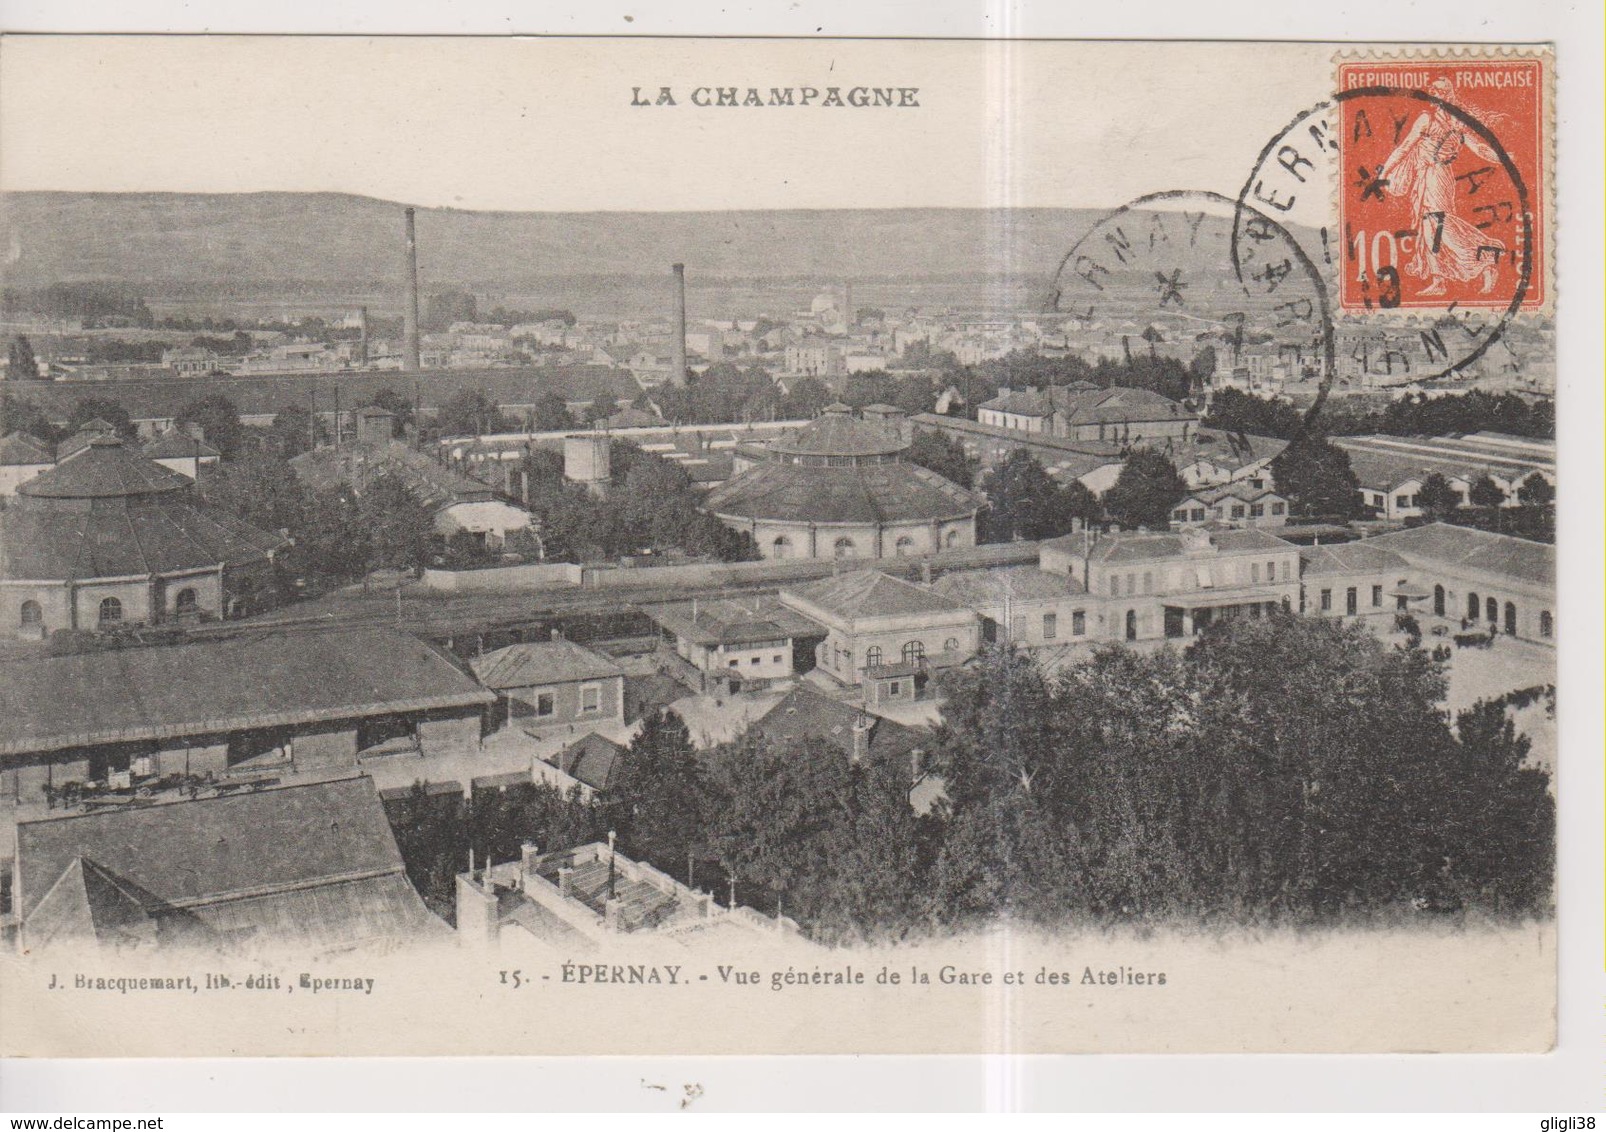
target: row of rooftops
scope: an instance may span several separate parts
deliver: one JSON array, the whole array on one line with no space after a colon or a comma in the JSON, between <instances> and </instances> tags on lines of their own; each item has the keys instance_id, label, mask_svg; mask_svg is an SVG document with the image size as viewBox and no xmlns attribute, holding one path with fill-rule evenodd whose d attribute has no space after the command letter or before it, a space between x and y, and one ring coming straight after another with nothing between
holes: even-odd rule
<instances>
[{"instance_id":1,"label":"row of rooftops","mask_svg":"<svg viewBox=\"0 0 1606 1132\"><path fill-rule=\"evenodd\" d=\"M1019 390L1003 387L996 397L982 404L978 409L1034 418L1046 418L1057 414L1064 417L1068 425L1155 421L1160 420L1198 420L1197 415L1175 401L1153 391L1120 386L1103 387L1080 381L1061 386L1029 387Z\"/></svg>"},{"instance_id":2,"label":"row of rooftops","mask_svg":"<svg viewBox=\"0 0 1606 1132\"><path fill-rule=\"evenodd\" d=\"M475 709L493 703L495 690L624 676L623 668L609 658L565 639L514 645L464 664L431 645L395 630L347 627L328 631L249 629L221 638L170 646L110 650L0 662L0 755L17 755L115 742L155 740L439 709ZM1081 593L1081 584L1066 575L1023 567L952 572L925 586L870 569L847 572L785 589L778 598L725 598L652 607L648 611L664 628L706 645L822 634L812 610L843 621L949 615L1008 598L1026 600ZM1465 527L1431 524L1350 543L1300 548L1262 529L1065 536L1042 546L1106 565L1191 558L1199 553L1242 554L1298 550L1305 574L1390 570L1412 565L1476 571L1531 585L1554 584L1555 547Z\"/></svg>"},{"instance_id":3,"label":"row of rooftops","mask_svg":"<svg viewBox=\"0 0 1606 1132\"><path fill-rule=\"evenodd\" d=\"M1554 482L1557 472L1554 442L1487 432L1457 437L1402 437L1389 435L1335 436L1331 442L1346 452L1361 488L1389 492L1397 486L1434 473L1471 482L1486 474L1510 484L1538 472Z\"/></svg>"},{"instance_id":4,"label":"row of rooftops","mask_svg":"<svg viewBox=\"0 0 1606 1132\"><path fill-rule=\"evenodd\" d=\"M27 467L44 467L64 461L88 447L98 438L116 437L116 426L98 418L85 423L77 432L53 447L28 433L14 431L0 438L0 466ZM139 454L150 460L179 459L215 460L221 455L216 448L180 430L174 428L145 443L139 450Z\"/></svg>"}]
</instances>

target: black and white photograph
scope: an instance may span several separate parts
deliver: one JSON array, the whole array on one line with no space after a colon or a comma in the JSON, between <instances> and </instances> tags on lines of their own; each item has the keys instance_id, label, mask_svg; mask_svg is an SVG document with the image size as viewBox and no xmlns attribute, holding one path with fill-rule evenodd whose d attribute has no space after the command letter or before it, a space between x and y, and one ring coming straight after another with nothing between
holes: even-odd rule
<instances>
[{"instance_id":1,"label":"black and white photograph","mask_svg":"<svg viewBox=\"0 0 1606 1132\"><path fill-rule=\"evenodd\" d=\"M1548 1053L1558 1041L1559 796L1558 647L1598 614L1559 600L1558 319L1591 317L1557 302L1556 55L1553 44L14 35L0 41L0 731L0 1049L13 1058L717 1054Z\"/></svg>"}]
</instances>

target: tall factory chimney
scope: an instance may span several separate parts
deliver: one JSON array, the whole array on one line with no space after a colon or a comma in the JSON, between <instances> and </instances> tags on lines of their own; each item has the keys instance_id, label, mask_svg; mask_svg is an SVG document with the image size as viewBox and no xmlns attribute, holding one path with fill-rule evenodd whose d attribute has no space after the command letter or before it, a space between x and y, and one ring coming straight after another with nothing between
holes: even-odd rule
<instances>
[{"instance_id":1,"label":"tall factory chimney","mask_svg":"<svg viewBox=\"0 0 1606 1132\"><path fill-rule=\"evenodd\" d=\"M672 267L675 283L675 319L673 335L673 371L670 379L675 386L685 385L687 364L686 345L687 328L686 321L685 265L681 263L674 263Z\"/></svg>"},{"instance_id":2,"label":"tall factory chimney","mask_svg":"<svg viewBox=\"0 0 1606 1132\"><path fill-rule=\"evenodd\" d=\"M406 297L403 314L404 320L404 342L403 369L410 372L421 370L419 327L419 301L415 210L409 206L405 211L406 273Z\"/></svg>"},{"instance_id":3,"label":"tall factory chimney","mask_svg":"<svg viewBox=\"0 0 1606 1132\"><path fill-rule=\"evenodd\" d=\"M370 345L369 341L370 327L367 307L363 306L359 308L359 338L357 362L360 367L366 368L369 360Z\"/></svg>"}]
</instances>

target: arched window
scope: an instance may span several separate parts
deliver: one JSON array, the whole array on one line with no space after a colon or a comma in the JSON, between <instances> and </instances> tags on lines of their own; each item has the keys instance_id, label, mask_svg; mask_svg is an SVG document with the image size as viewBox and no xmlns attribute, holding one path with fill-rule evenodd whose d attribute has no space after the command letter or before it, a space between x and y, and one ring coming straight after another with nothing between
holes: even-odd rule
<instances>
[{"instance_id":1,"label":"arched window","mask_svg":"<svg viewBox=\"0 0 1606 1132\"><path fill-rule=\"evenodd\" d=\"M950 529L945 536L945 545L950 548L955 547L958 543L960 531L956 529Z\"/></svg>"},{"instance_id":2,"label":"arched window","mask_svg":"<svg viewBox=\"0 0 1606 1132\"><path fill-rule=\"evenodd\" d=\"M42 622L42 607L38 601L30 599L21 603L19 614L20 624L24 626L37 625Z\"/></svg>"},{"instance_id":3,"label":"arched window","mask_svg":"<svg viewBox=\"0 0 1606 1132\"><path fill-rule=\"evenodd\" d=\"M1554 634L1552 613L1548 610L1542 610L1539 616L1539 630L1541 637L1549 638Z\"/></svg>"},{"instance_id":4,"label":"arched window","mask_svg":"<svg viewBox=\"0 0 1606 1132\"><path fill-rule=\"evenodd\" d=\"M1496 598L1490 597L1486 599L1485 609L1487 620L1492 623L1497 622L1499 617L1499 604Z\"/></svg>"},{"instance_id":5,"label":"arched window","mask_svg":"<svg viewBox=\"0 0 1606 1132\"><path fill-rule=\"evenodd\" d=\"M950 637L945 640L944 645L944 652L951 654L959 651L959 642L957 638Z\"/></svg>"},{"instance_id":6,"label":"arched window","mask_svg":"<svg viewBox=\"0 0 1606 1132\"><path fill-rule=\"evenodd\" d=\"M772 558L788 558L791 554L792 545L789 537L783 535L775 538L772 543Z\"/></svg>"},{"instance_id":7,"label":"arched window","mask_svg":"<svg viewBox=\"0 0 1606 1132\"><path fill-rule=\"evenodd\" d=\"M896 556L904 556L912 552L914 547L914 541L912 537L908 536L901 536L896 540L895 547L895 552Z\"/></svg>"},{"instance_id":8,"label":"arched window","mask_svg":"<svg viewBox=\"0 0 1606 1132\"><path fill-rule=\"evenodd\" d=\"M918 663L925 659L925 647L923 641L913 640L904 644L901 651L902 661L907 664Z\"/></svg>"},{"instance_id":9,"label":"arched window","mask_svg":"<svg viewBox=\"0 0 1606 1132\"><path fill-rule=\"evenodd\" d=\"M175 611L180 614L194 613L198 608L198 600L197 591L192 588L184 588L177 593L175 603Z\"/></svg>"},{"instance_id":10,"label":"arched window","mask_svg":"<svg viewBox=\"0 0 1606 1132\"><path fill-rule=\"evenodd\" d=\"M102 600L99 606L98 617L100 624L112 624L121 622L123 618L123 611L121 601L114 597L109 597Z\"/></svg>"},{"instance_id":11,"label":"arched window","mask_svg":"<svg viewBox=\"0 0 1606 1132\"><path fill-rule=\"evenodd\" d=\"M1480 603L1479 596L1474 592L1469 592L1467 596L1467 619L1475 621L1479 618L1480 610Z\"/></svg>"},{"instance_id":12,"label":"arched window","mask_svg":"<svg viewBox=\"0 0 1606 1132\"><path fill-rule=\"evenodd\" d=\"M1136 611L1132 610L1127 610L1125 617L1125 635L1127 640L1131 641L1137 639L1138 635L1138 620Z\"/></svg>"},{"instance_id":13,"label":"arched window","mask_svg":"<svg viewBox=\"0 0 1606 1132\"><path fill-rule=\"evenodd\" d=\"M1440 616L1444 616L1446 611L1446 591L1442 584L1436 584L1434 588L1434 602L1433 607L1435 615Z\"/></svg>"},{"instance_id":14,"label":"arched window","mask_svg":"<svg viewBox=\"0 0 1606 1132\"><path fill-rule=\"evenodd\" d=\"M855 556L856 548L852 539L845 536L835 540L833 547L835 558L850 558Z\"/></svg>"},{"instance_id":15,"label":"arched window","mask_svg":"<svg viewBox=\"0 0 1606 1132\"><path fill-rule=\"evenodd\" d=\"M878 646L872 646L866 650L865 659L866 667L879 667L883 662L883 650Z\"/></svg>"},{"instance_id":16,"label":"arched window","mask_svg":"<svg viewBox=\"0 0 1606 1132\"><path fill-rule=\"evenodd\" d=\"M1509 635L1517 635L1517 612L1514 603L1507 601L1504 606L1504 631Z\"/></svg>"}]
</instances>

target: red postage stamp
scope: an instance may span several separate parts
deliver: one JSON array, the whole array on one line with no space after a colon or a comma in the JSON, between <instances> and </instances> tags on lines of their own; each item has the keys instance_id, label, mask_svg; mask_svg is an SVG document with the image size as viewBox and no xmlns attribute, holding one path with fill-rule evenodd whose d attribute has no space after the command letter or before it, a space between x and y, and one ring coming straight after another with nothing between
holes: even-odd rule
<instances>
[{"instance_id":1,"label":"red postage stamp","mask_svg":"<svg viewBox=\"0 0 1606 1132\"><path fill-rule=\"evenodd\" d=\"M1442 58L1347 61L1339 65L1338 218L1343 241L1338 304L1345 311L1493 308L1514 313L1541 307L1548 299L1545 274L1546 116L1544 57L1502 56L1484 58Z\"/></svg>"}]
</instances>

